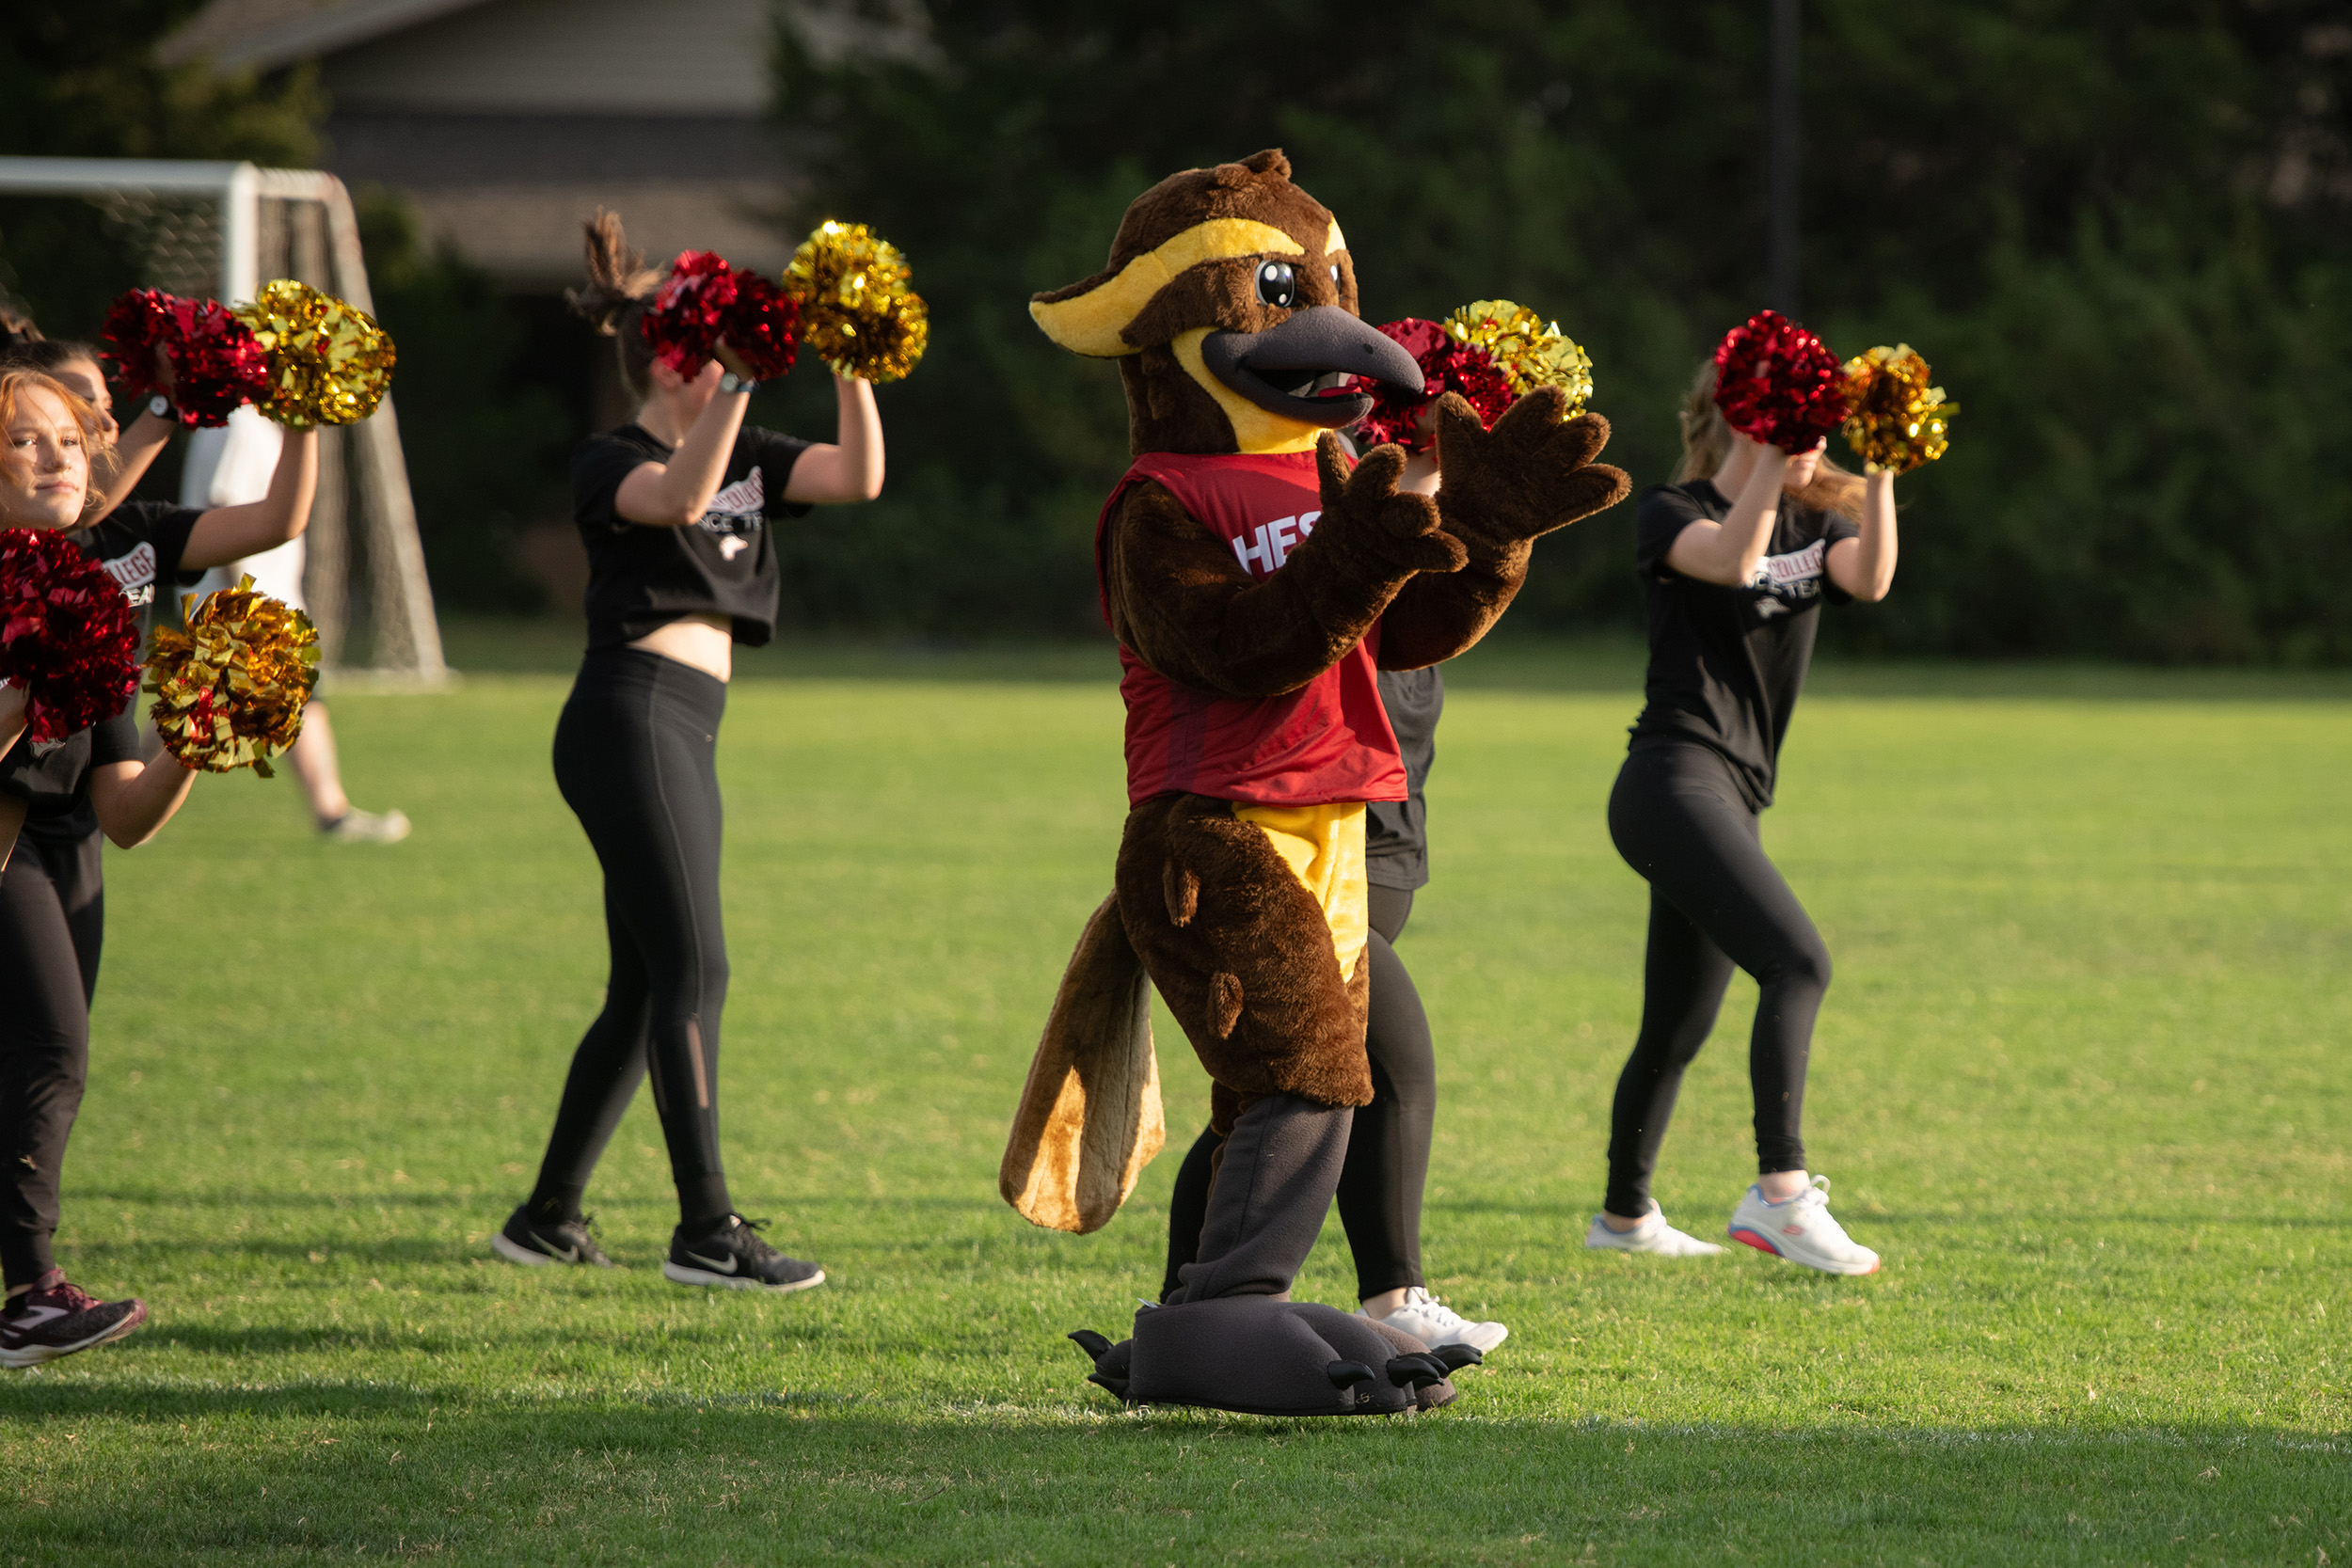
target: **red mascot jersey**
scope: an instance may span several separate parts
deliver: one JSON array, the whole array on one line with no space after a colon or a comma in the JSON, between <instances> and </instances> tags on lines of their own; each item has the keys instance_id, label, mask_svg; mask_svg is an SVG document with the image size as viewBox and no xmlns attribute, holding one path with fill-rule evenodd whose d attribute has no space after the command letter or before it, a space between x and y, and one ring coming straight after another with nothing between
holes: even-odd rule
<instances>
[{"instance_id":1,"label":"red mascot jersey","mask_svg":"<svg viewBox=\"0 0 2352 1568\"><path fill-rule=\"evenodd\" d=\"M1125 743L1130 804L1175 791L1254 804L1300 806L1353 801L1394 801L1406 798L1406 779L1399 749L1377 692L1375 657L1380 628L1376 625L1330 669L1296 691L1261 699L1227 699L1181 684L1151 670L1122 644L1122 692L1127 711ZM1255 577L1272 576L1321 515L1315 455L1148 453L1136 460L1106 502L1096 531L1099 578L1104 531L1127 489L1147 479L1164 485L1194 518L1230 545L1243 567Z\"/></svg>"}]
</instances>

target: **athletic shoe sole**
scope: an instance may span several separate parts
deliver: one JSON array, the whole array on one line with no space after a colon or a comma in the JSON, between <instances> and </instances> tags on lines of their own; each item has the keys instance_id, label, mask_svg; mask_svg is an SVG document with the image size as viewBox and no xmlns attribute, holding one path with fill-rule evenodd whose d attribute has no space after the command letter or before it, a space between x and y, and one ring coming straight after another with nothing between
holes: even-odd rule
<instances>
[{"instance_id":1,"label":"athletic shoe sole","mask_svg":"<svg viewBox=\"0 0 2352 1568\"><path fill-rule=\"evenodd\" d=\"M528 1267L543 1266L560 1261L576 1261L576 1259L560 1259L548 1254L522 1246L509 1238L502 1231L494 1235L491 1244L495 1253L508 1261Z\"/></svg>"},{"instance_id":2,"label":"athletic shoe sole","mask_svg":"<svg viewBox=\"0 0 2352 1568\"><path fill-rule=\"evenodd\" d=\"M40 1345L12 1350L0 1349L0 1367L22 1369L40 1365L124 1338L145 1324L148 1316L143 1312L81 1341L68 1346Z\"/></svg>"},{"instance_id":3,"label":"athletic shoe sole","mask_svg":"<svg viewBox=\"0 0 2352 1568\"><path fill-rule=\"evenodd\" d=\"M789 1293L816 1287L825 1282L826 1275L820 1270L805 1280L777 1284L741 1275L723 1275L714 1272L685 1267L673 1261L665 1261L662 1268L663 1276L672 1282L689 1286L763 1291L774 1293Z\"/></svg>"},{"instance_id":4,"label":"athletic shoe sole","mask_svg":"<svg viewBox=\"0 0 2352 1568\"><path fill-rule=\"evenodd\" d=\"M1477 1332L1477 1324L1469 1331L1438 1343L1447 1344L1458 1343L1468 1345L1484 1354L1494 1351L1509 1337L1507 1326L1496 1324L1498 1331L1490 1337ZM1438 1344L1433 1344L1432 1349L1438 1348Z\"/></svg>"},{"instance_id":5,"label":"athletic shoe sole","mask_svg":"<svg viewBox=\"0 0 2352 1568\"><path fill-rule=\"evenodd\" d=\"M1867 1266L1837 1264L1793 1257L1779 1248L1764 1234L1744 1227L1730 1227L1728 1233L1732 1240L1772 1256L1817 1271L1843 1276L1862 1276L1877 1273L1883 1260L1875 1259Z\"/></svg>"},{"instance_id":6,"label":"athletic shoe sole","mask_svg":"<svg viewBox=\"0 0 2352 1568\"><path fill-rule=\"evenodd\" d=\"M1597 1226L1589 1228L1582 1244L1585 1249L1620 1253L1629 1256L1664 1258L1672 1261L1722 1255L1725 1249L1720 1245L1705 1243L1686 1232L1675 1232L1695 1245L1694 1250L1670 1252L1662 1249L1627 1244L1603 1238L1629 1233L1609 1232L1606 1227Z\"/></svg>"}]
</instances>

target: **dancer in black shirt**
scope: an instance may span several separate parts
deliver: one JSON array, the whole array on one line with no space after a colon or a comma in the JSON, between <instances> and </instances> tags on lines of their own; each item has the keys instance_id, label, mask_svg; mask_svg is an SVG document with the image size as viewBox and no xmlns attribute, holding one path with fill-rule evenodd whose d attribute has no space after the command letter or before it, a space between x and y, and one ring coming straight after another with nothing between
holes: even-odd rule
<instances>
[{"instance_id":1,"label":"dancer in black shirt","mask_svg":"<svg viewBox=\"0 0 2352 1568\"><path fill-rule=\"evenodd\" d=\"M127 499L177 426L166 396L158 393L127 430L118 426L109 389L91 344L41 338L21 343L0 359L0 368L30 369L43 373L88 404L96 420L89 499L84 518L64 531L82 552L103 565L122 590L136 617L142 649L152 629L160 596L195 585L206 570L277 547L305 532L317 483L317 431L285 430L266 492L254 502L200 509ZM36 817L24 831L56 843L87 839L94 858L99 826L86 802L65 817ZM170 384L170 361L158 356L159 380Z\"/></svg>"},{"instance_id":2,"label":"dancer in black shirt","mask_svg":"<svg viewBox=\"0 0 2352 1568\"><path fill-rule=\"evenodd\" d=\"M0 1275L5 1275L8 1306L0 1313L0 1366L29 1366L119 1338L146 1322L146 1306L135 1298L100 1302L67 1280L51 1249L60 1217L60 1167L87 1078L88 1009L97 978L103 924L99 831L126 849L151 838L183 802L195 776L167 752L143 764L134 703L107 721L55 743L36 743L24 735L24 692L0 685ZM80 520L103 501L91 493L92 456L103 457L113 422L69 386L36 370L0 369L0 526L87 533ZM217 515L206 514L151 531L138 544L153 557L158 538L174 556L197 530L217 534ZM286 499L299 527L309 509L309 471L299 456ZM119 559L93 550L120 581ZM315 451L305 440L288 444L297 454Z\"/></svg>"},{"instance_id":3,"label":"dancer in black shirt","mask_svg":"<svg viewBox=\"0 0 2352 1568\"><path fill-rule=\"evenodd\" d=\"M650 1073L681 1209L663 1275L680 1284L797 1291L823 1282L821 1268L780 1255L735 1211L720 1155L717 1115L720 1025L728 976L718 893L722 816L714 756L735 642L758 647L771 639L780 591L771 528L820 503L873 499L882 485L883 440L869 385L837 377L837 441L820 446L741 424L754 382L727 346L691 376L656 358L643 330L645 304L661 277L628 248L618 218L601 212L587 227L588 287L568 296L575 309L616 341L624 381L643 404L634 422L587 440L573 459L575 515L590 561L588 650L554 736L555 777L602 864L611 966L605 1006L577 1049L535 1187L492 1242L500 1256L531 1266L555 1261L609 1266L580 1207L594 1166L641 1081Z\"/></svg>"},{"instance_id":4,"label":"dancer in black shirt","mask_svg":"<svg viewBox=\"0 0 2352 1568\"><path fill-rule=\"evenodd\" d=\"M1815 1269L1851 1275L1878 1269L1878 1254L1852 1242L1826 1208L1827 1179L1807 1176L1800 1122L1812 1027L1830 977L1829 954L1804 909L1761 847L1759 814L1772 802L1778 755L1810 657L1822 604L1883 598L1895 574L1897 545L1891 473L1858 477L1834 467L1817 448L1793 456L1731 431L1715 407L1713 364L1704 365L1682 410L1685 456L1676 483L1645 492L1637 520L1637 557L1648 599L1651 651L1645 705L1607 811L1613 843L1652 888L1640 1035L1614 1093L1606 1203L1588 1229L1586 1246L1675 1256L1721 1251L1668 1225L1650 1196L1651 1176L1682 1076L1711 1029L1735 964L1761 986L1749 1053L1760 1177L1737 1205L1727 1230L1733 1239Z\"/></svg>"}]
</instances>

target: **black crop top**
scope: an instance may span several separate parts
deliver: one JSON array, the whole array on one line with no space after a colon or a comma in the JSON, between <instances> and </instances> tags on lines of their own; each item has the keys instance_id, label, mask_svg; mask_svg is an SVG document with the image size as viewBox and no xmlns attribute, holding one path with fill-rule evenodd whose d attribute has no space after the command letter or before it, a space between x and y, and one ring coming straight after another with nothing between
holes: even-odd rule
<instances>
[{"instance_id":1,"label":"black crop top","mask_svg":"<svg viewBox=\"0 0 2352 1568\"><path fill-rule=\"evenodd\" d=\"M1734 504L1708 480L1685 484L1656 486L1643 493L1637 518L1637 560L1648 600L1651 642L1644 709L1632 730L1632 745L1686 740L1709 747L1727 759L1751 808L1761 811L1772 803L1778 755L1807 671L1821 605L1848 602L1826 571L1829 547L1860 532L1847 516L1806 509L1786 495L1781 498L1771 540L1751 581L1732 588L1684 578L1665 563L1673 544L1694 520L1723 521Z\"/></svg>"},{"instance_id":2,"label":"black crop top","mask_svg":"<svg viewBox=\"0 0 2352 1568\"><path fill-rule=\"evenodd\" d=\"M812 444L755 426L740 429L721 486L703 516L692 525L675 528L631 524L615 513L616 491L628 474L646 462L668 463L675 450L634 423L586 439L575 453L572 467L576 518L592 568L585 601L591 649L619 646L687 615L714 612L731 617L735 641L755 647L771 641L779 602L778 566L768 520L808 514L809 505L785 502L783 496L798 456Z\"/></svg>"},{"instance_id":3,"label":"black crop top","mask_svg":"<svg viewBox=\"0 0 2352 1568\"><path fill-rule=\"evenodd\" d=\"M0 793L25 802L27 813L22 832L29 839L57 844L76 843L96 830L96 818L89 803L89 774L97 766L143 760L135 697L114 717L56 742L37 743L24 735L0 758Z\"/></svg>"}]
</instances>

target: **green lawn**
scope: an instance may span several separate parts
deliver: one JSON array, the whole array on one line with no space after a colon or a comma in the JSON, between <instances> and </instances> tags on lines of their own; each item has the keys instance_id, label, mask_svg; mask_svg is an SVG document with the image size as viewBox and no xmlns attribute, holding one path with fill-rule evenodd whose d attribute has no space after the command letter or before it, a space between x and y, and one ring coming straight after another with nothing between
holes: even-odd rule
<instances>
[{"instance_id":1,"label":"green lawn","mask_svg":"<svg viewBox=\"0 0 2352 1568\"><path fill-rule=\"evenodd\" d=\"M2073 673L1828 671L1798 721L1768 842L1822 927L1839 966L1816 1047L1807 1139L1851 1228L1889 1260L1874 1278L1832 1280L1747 1252L1679 1265L1581 1250L1600 1186L1606 1098L1636 1022L1644 889L1609 847L1600 811L1635 704L1624 657L1503 647L1465 661L1432 788L1436 876L1401 946L1438 1026L1443 1091L1426 1235L1438 1291L1514 1332L1450 1412L1417 1419L1294 1422L1122 1409L1086 1384L1069 1328L1113 1332L1156 1282L1171 1152L1105 1232L1078 1239L1030 1229L994 1196L1001 1135L1063 959L1106 880L1121 816L1118 703L1099 656L770 655L735 689L723 743L733 989L723 1048L727 1146L738 1201L832 1281L780 1301L678 1290L658 1275L673 1210L646 1096L617 1136L590 1201L619 1272L520 1271L489 1257L486 1238L529 1184L569 1050L598 1005L603 963L593 861L549 779L547 746L565 681L475 631L459 662L505 669L437 696L344 695L335 708L355 795L416 817L404 847L330 849L307 836L291 780L212 779L154 847L109 860L112 926L89 1092L68 1170L66 1262L91 1288L145 1294L155 1321L124 1344L0 1381L0 1562L254 1560L410 1554L490 1562L1050 1561L2257 1561L2352 1564L2352 712L2343 682ZM1659 1191L1670 1217L1715 1232L1749 1175L1742 980L1688 1087ZM1159 1042L1177 1146L1205 1110L1205 1083L1163 1015ZM1335 1222L1300 1291L1352 1306Z\"/></svg>"}]
</instances>

